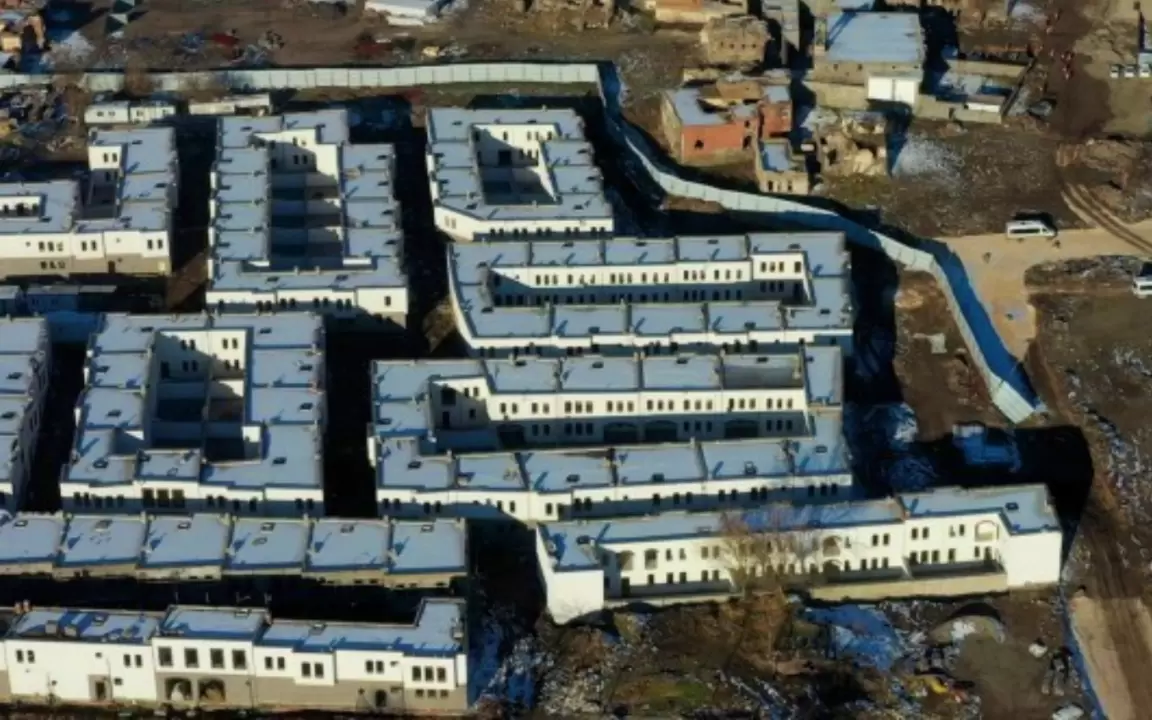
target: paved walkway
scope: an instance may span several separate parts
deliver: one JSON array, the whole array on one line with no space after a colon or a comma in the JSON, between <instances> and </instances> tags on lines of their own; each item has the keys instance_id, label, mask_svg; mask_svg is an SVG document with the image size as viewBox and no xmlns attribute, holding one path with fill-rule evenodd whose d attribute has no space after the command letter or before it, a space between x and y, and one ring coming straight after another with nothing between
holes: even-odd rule
<instances>
[{"instance_id":1,"label":"paved walkway","mask_svg":"<svg viewBox=\"0 0 1152 720\"><path fill-rule=\"evenodd\" d=\"M1103 255L1144 255L1127 241L1102 228L1092 228L1085 230L1071 230L1060 233L1058 247L1051 240L1040 238L1008 239L1002 234L982 235L937 239L949 247L964 264L975 291L984 304L1007 349L1018 359L1022 359L1036 332L1035 312L1030 302L1023 282L1026 269L1042 263ZM1152 220L1126 227L1142 238L1152 241Z\"/></svg>"}]
</instances>

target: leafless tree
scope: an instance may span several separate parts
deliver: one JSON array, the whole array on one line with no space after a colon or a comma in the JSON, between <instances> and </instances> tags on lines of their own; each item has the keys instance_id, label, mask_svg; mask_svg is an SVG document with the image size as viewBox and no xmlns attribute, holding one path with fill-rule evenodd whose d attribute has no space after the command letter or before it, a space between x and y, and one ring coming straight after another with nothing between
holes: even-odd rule
<instances>
[{"instance_id":1,"label":"leafless tree","mask_svg":"<svg viewBox=\"0 0 1152 720\"><path fill-rule=\"evenodd\" d=\"M750 521L744 514L726 513L721 520L721 536L723 540L724 554L732 582L742 595L773 593L783 594L784 587L791 585L811 585L819 579L817 561L823 549L819 532L812 529L791 527L784 520L793 513L786 507L767 507L756 511L755 521Z\"/></svg>"}]
</instances>

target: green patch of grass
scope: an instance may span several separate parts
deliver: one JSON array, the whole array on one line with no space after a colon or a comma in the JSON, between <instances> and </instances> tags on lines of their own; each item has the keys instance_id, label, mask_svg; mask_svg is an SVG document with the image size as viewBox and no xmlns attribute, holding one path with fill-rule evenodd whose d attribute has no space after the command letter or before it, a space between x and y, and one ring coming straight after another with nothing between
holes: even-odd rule
<instances>
[{"instance_id":1,"label":"green patch of grass","mask_svg":"<svg viewBox=\"0 0 1152 720\"><path fill-rule=\"evenodd\" d=\"M711 705L714 693L712 689L696 678L690 677L675 678L662 675L637 678L618 691L617 697L631 705L642 706L653 711L675 712L694 710Z\"/></svg>"}]
</instances>

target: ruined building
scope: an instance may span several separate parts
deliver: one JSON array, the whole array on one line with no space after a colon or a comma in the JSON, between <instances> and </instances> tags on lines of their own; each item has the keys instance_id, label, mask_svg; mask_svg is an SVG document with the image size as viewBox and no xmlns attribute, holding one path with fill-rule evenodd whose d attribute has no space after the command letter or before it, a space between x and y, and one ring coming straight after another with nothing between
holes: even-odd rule
<instances>
[{"instance_id":1,"label":"ruined building","mask_svg":"<svg viewBox=\"0 0 1152 720\"><path fill-rule=\"evenodd\" d=\"M771 40L768 23L750 16L715 18L709 22L701 29L700 40L706 64L715 66L745 68L756 67L764 62L766 50Z\"/></svg>"}]
</instances>

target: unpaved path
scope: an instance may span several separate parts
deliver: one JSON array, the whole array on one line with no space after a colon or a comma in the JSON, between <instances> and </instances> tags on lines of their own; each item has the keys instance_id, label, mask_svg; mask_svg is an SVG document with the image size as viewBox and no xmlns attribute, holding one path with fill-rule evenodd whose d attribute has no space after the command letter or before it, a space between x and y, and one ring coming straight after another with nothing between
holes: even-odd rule
<instances>
[{"instance_id":1,"label":"unpaved path","mask_svg":"<svg viewBox=\"0 0 1152 720\"><path fill-rule=\"evenodd\" d=\"M1040 264L1104 255L1149 255L1135 247L1130 239L1118 237L1108 230L1097 227L1085 230L1071 230L1060 233L1058 243L1042 238L1007 239L1003 234L993 234L939 239L963 262L972 286L987 310L1007 349L1018 359L1023 359L1037 331L1035 311L1030 303L1025 283L1025 273L1030 267ZM1136 225L1124 226L1131 234L1152 244L1152 220Z\"/></svg>"}]
</instances>

